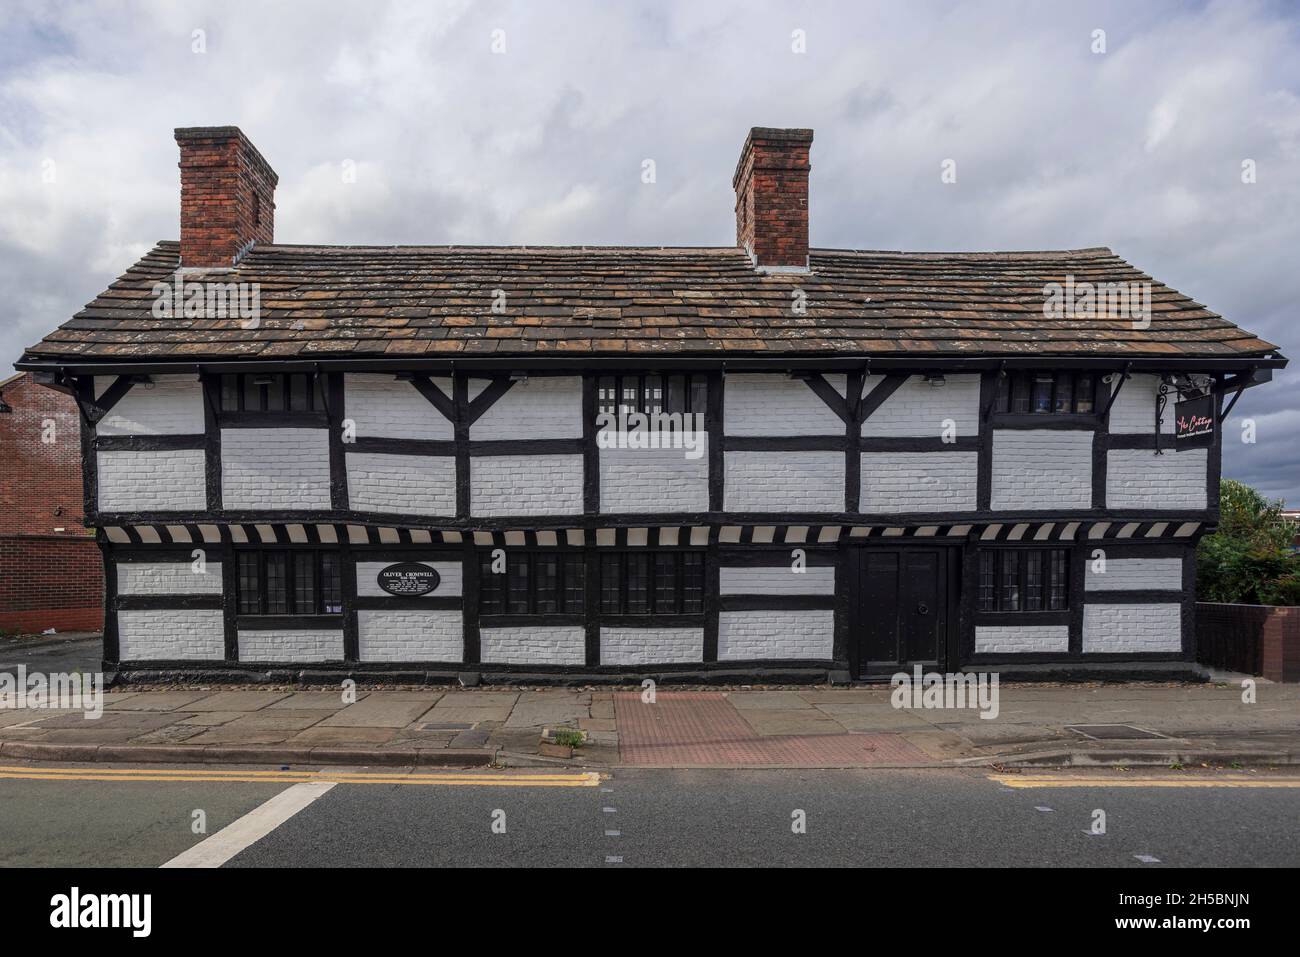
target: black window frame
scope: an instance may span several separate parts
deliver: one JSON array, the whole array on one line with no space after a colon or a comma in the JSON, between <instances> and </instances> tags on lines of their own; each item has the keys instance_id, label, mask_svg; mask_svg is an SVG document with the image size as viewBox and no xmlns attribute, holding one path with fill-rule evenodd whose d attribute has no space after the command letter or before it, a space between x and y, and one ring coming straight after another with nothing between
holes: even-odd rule
<instances>
[{"instance_id":1,"label":"black window frame","mask_svg":"<svg viewBox=\"0 0 1300 957\"><path fill-rule=\"evenodd\" d=\"M558 549L540 549L528 551L507 550L505 572L492 572L493 554L486 551L479 554L478 614L481 619L535 618L551 619L580 618L585 614L587 579L585 554L579 551ZM542 579L537 568L554 560L555 573L549 595L539 595L539 584ZM523 610L512 604L512 586L520 569L523 570L524 592Z\"/></svg>"},{"instance_id":2,"label":"black window frame","mask_svg":"<svg viewBox=\"0 0 1300 957\"><path fill-rule=\"evenodd\" d=\"M1108 372L1091 370L1031 368L1006 370L994 375L994 393L991 412L994 417L1004 420L1066 420L1093 421L1098 420L1105 405L1103 398L1107 395L1103 380ZM1036 408L1038 395L1046 395L1047 408ZM1068 408L1057 408L1061 395L1068 395Z\"/></svg>"},{"instance_id":3,"label":"black window frame","mask_svg":"<svg viewBox=\"0 0 1300 957\"><path fill-rule=\"evenodd\" d=\"M1071 585L1072 549L1045 542L1011 546L977 548L975 566L976 585L974 599L976 614L1021 615L1049 614L1056 615L1070 612L1072 605Z\"/></svg>"},{"instance_id":4,"label":"black window frame","mask_svg":"<svg viewBox=\"0 0 1300 957\"><path fill-rule=\"evenodd\" d=\"M326 411L323 376L310 372L288 373L269 372L265 373L221 373L217 379L217 410L224 415L320 415ZM248 407L254 395L256 407ZM304 386L299 392L295 387L300 384Z\"/></svg>"},{"instance_id":5,"label":"black window frame","mask_svg":"<svg viewBox=\"0 0 1300 957\"><path fill-rule=\"evenodd\" d=\"M320 617L341 618L344 613L341 552L337 549L247 549L236 549L234 574L236 614L241 617L291 618ZM268 585L268 577L282 560L284 573L283 610L276 610L281 603ZM311 580L310 585L311 608L304 608L298 603L306 584L299 581L304 556L310 561ZM256 593L250 596L248 588L250 559L256 582ZM326 565L332 563L333 573L326 573Z\"/></svg>"},{"instance_id":6,"label":"black window frame","mask_svg":"<svg viewBox=\"0 0 1300 957\"><path fill-rule=\"evenodd\" d=\"M709 375L700 373L668 373L640 372L602 374L594 378L595 399L598 414L652 414L659 412L707 415ZM661 391L657 404L652 397L656 383ZM633 401L626 403L630 391Z\"/></svg>"},{"instance_id":7,"label":"black window frame","mask_svg":"<svg viewBox=\"0 0 1300 957\"><path fill-rule=\"evenodd\" d=\"M705 615L706 567L706 551L697 549L670 549L637 548L633 549L612 549L600 552L598 571L598 609L601 619L701 618ZM634 601L630 569L641 564L645 566L644 602ZM665 598L662 586L668 580L664 573L668 556L672 556L671 567L672 592ZM692 591L698 591L698 597L688 598ZM615 569L617 576L616 584L610 571Z\"/></svg>"}]
</instances>

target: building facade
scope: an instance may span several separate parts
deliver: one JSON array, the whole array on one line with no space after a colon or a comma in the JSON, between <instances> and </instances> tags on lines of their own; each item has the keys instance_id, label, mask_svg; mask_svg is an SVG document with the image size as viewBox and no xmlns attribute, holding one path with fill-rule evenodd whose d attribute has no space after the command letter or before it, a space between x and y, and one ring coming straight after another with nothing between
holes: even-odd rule
<instances>
[{"instance_id":1,"label":"building facade","mask_svg":"<svg viewBox=\"0 0 1300 957\"><path fill-rule=\"evenodd\" d=\"M70 322L26 353L20 363L82 406L86 521L98 530L106 580L105 667L127 673L398 675L415 680L627 679L637 677L871 680L904 669L1177 673L1194 660L1194 544L1217 521L1221 421L1231 400L1285 362L1274 348L1101 249L1026 253L903 253L808 249L809 130L753 130L736 169L736 248L306 247L273 243L274 172L237 128L177 130L181 153L181 243L163 242ZM1129 289L1147 311L1119 315L1092 302L1053 316L1044 299L1096 288Z\"/></svg>"},{"instance_id":2,"label":"building facade","mask_svg":"<svg viewBox=\"0 0 1300 957\"><path fill-rule=\"evenodd\" d=\"M0 382L0 630L25 633L99 630L103 621L103 588L100 553L91 530L84 527L79 408L71 396L37 385L29 374L21 373Z\"/></svg>"}]
</instances>

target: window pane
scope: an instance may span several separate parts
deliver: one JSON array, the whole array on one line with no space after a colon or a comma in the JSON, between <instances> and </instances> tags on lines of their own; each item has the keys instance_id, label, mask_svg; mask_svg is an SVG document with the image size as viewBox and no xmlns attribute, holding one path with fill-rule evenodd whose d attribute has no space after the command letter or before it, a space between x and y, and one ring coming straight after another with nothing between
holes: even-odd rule
<instances>
[{"instance_id":1,"label":"window pane","mask_svg":"<svg viewBox=\"0 0 1300 957\"><path fill-rule=\"evenodd\" d=\"M998 412L1011 412L1011 376L1004 374L995 376L995 397L993 409Z\"/></svg>"},{"instance_id":2,"label":"window pane","mask_svg":"<svg viewBox=\"0 0 1300 957\"><path fill-rule=\"evenodd\" d=\"M1031 411L1035 413L1047 413L1051 411L1052 403L1053 378L1052 373L1034 373Z\"/></svg>"},{"instance_id":3,"label":"window pane","mask_svg":"<svg viewBox=\"0 0 1300 957\"><path fill-rule=\"evenodd\" d=\"M309 377L304 374L292 374L289 379L290 389L290 395L289 410L294 411L310 411L312 407L309 385Z\"/></svg>"},{"instance_id":4,"label":"window pane","mask_svg":"<svg viewBox=\"0 0 1300 957\"><path fill-rule=\"evenodd\" d=\"M255 382L256 376L246 374L241 376L243 390L243 411L264 411L263 396L263 389Z\"/></svg>"},{"instance_id":5,"label":"window pane","mask_svg":"<svg viewBox=\"0 0 1300 957\"><path fill-rule=\"evenodd\" d=\"M686 392L687 378L682 375L669 376L668 383L666 411L674 413L683 413L687 411L687 396Z\"/></svg>"},{"instance_id":6,"label":"window pane","mask_svg":"<svg viewBox=\"0 0 1300 957\"><path fill-rule=\"evenodd\" d=\"M626 613L630 615L643 615L649 613L649 580L650 556L643 553L631 553L626 556L627 582L627 591Z\"/></svg>"},{"instance_id":7,"label":"window pane","mask_svg":"<svg viewBox=\"0 0 1300 957\"><path fill-rule=\"evenodd\" d=\"M989 612L996 610L996 600L995 553L989 550L981 550L978 554L978 590L977 594L978 610Z\"/></svg>"},{"instance_id":8,"label":"window pane","mask_svg":"<svg viewBox=\"0 0 1300 957\"><path fill-rule=\"evenodd\" d=\"M659 376L646 376L643 380L643 412L650 413L663 411L663 379Z\"/></svg>"},{"instance_id":9,"label":"window pane","mask_svg":"<svg viewBox=\"0 0 1300 957\"><path fill-rule=\"evenodd\" d=\"M703 415L707 414L707 379L701 375L690 376L690 403L689 412Z\"/></svg>"},{"instance_id":10,"label":"window pane","mask_svg":"<svg viewBox=\"0 0 1300 957\"><path fill-rule=\"evenodd\" d=\"M657 552L654 557L654 611L659 614L678 614L678 591L677 582L678 568L677 553L669 552Z\"/></svg>"},{"instance_id":11,"label":"window pane","mask_svg":"<svg viewBox=\"0 0 1300 957\"><path fill-rule=\"evenodd\" d=\"M1055 396L1053 409L1054 413L1069 413L1073 411L1073 375L1069 373L1057 373L1055 383Z\"/></svg>"},{"instance_id":12,"label":"window pane","mask_svg":"<svg viewBox=\"0 0 1300 957\"><path fill-rule=\"evenodd\" d=\"M638 411L638 401L639 381L637 377L620 377L620 387L621 397L619 407L619 414L630 414Z\"/></svg>"},{"instance_id":13,"label":"window pane","mask_svg":"<svg viewBox=\"0 0 1300 957\"><path fill-rule=\"evenodd\" d=\"M564 612L571 614L579 614L585 611L585 576L586 566L585 557L580 553L572 553L564 555Z\"/></svg>"},{"instance_id":14,"label":"window pane","mask_svg":"<svg viewBox=\"0 0 1300 957\"><path fill-rule=\"evenodd\" d=\"M621 610L621 583L622 577L621 556L617 554L606 554L601 556L601 611L610 614L619 614Z\"/></svg>"},{"instance_id":15,"label":"window pane","mask_svg":"<svg viewBox=\"0 0 1300 957\"><path fill-rule=\"evenodd\" d=\"M282 552L268 552L265 556L266 580L266 592L265 613L269 615L289 614L289 602L287 584L287 555Z\"/></svg>"},{"instance_id":16,"label":"window pane","mask_svg":"<svg viewBox=\"0 0 1300 957\"><path fill-rule=\"evenodd\" d=\"M265 381L266 405L267 411L278 412L285 411L285 393L287 385L283 376L279 375L271 376L258 376L259 381Z\"/></svg>"},{"instance_id":17,"label":"window pane","mask_svg":"<svg viewBox=\"0 0 1300 957\"><path fill-rule=\"evenodd\" d=\"M504 614L506 610L505 589L505 573L494 573L492 569L492 558L488 555L483 555L480 561L480 580L479 587L481 612L485 614Z\"/></svg>"},{"instance_id":18,"label":"window pane","mask_svg":"<svg viewBox=\"0 0 1300 957\"><path fill-rule=\"evenodd\" d=\"M1001 552L1000 573L1000 591L999 610L1006 611L1020 611L1019 563L1020 555L1019 551L1009 549Z\"/></svg>"},{"instance_id":19,"label":"window pane","mask_svg":"<svg viewBox=\"0 0 1300 957\"><path fill-rule=\"evenodd\" d=\"M559 556L539 554L533 557L535 580L535 614L554 614L560 610L559 580Z\"/></svg>"},{"instance_id":20,"label":"window pane","mask_svg":"<svg viewBox=\"0 0 1300 957\"><path fill-rule=\"evenodd\" d=\"M1039 550L1031 550L1024 553L1024 560L1026 564L1026 579L1024 601L1024 608L1028 611L1037 611L1043 609L1043 587L1042 564L1043 553Z\"/></svg>"},{"instance_id":21,"label":"window pane","mask_svg":"<svg viewBox=\"0 0 1300 957\"><path fill-rule=\"evenodd\" d=\"M1062 610L1068 608L1068 600L1067 549L1053 549L1050 553L1050 562L1048 600L1048 609L1053 610Z\"/></svg>"},{"instance_id":22,"label":"window pane","mask_svg":"<svg viewBox=\"0 0 1300 957\"><path fill-rule=\"evenodd\" d=\"M616 379L612 377L601 377L598 381L597 388L598 412L602 414L617 414L617 390Z\"/></svg>"},{"instance_id":23,"label":"window pane","mask_svg":"<svg viewBox=\"0 0 1300 957\"><path fill-rule=\"evenodd\" d=\"M509 614L529 614L529 584L530 580L528 555L518 555L508 559L507 586L507 609Z\"/></svg>"},{"instance_id":24,"label":"window pane","mask_svg":"<svg viewBox=\"0 0 1300 957\"><path fill-rule=\"evenodd\" d=\"M686 552L681 554L683 565L682 614L703 614L704 570L704 555L697 552Z\"/></svg>"},{"instance_id":25,"label":"window pane","mask_svg":"<svg viewBox=\"0 0 1300 957\"><path fill-rule=\"evenodd\" d=\"M238 610L240 614L249 615L260 614L261 608L258 563L258 555L254 552L240 552L238 558L239 603Z\"/></svg>"},{"instance_id":26,"label":"window pane","mask_svg":"<svg viewBox=\"0 0 1300 957\"><path fill-rule=\"evenodd\" d=\"M1012 385L1011 411L1017 413L1027 413L1030 408L1030 380L1028 374L1018 372L1013 374Z\"/></svg>"},{"instance_id":27,"label":"window pane","mask_svg":"<svg viewBox=\"0 0 1300 957\"><path fill-rule=\"evenodd\" d=\"M220 406L223 411L239 411L239 385L238 376L233 374L221 375L220 384Z\"/></svg>"},{"instance_id":28,"label":"window pane","mask_svg":"<svg viewBox=\"0 0 1300 957\"><path fill-rule=\"evenodd\" d=\"M1091 414L1094 410L1094 395L1095 391L1093 374L1082 374L1077 375L1075 393L1075 409L1076 413Z\"/></svg>"},{"instance_id":29,"label":"window pane","mask_svg":"<svg viewBox=\"0 0 1300 957\"><path fill-rule=\"evenodd\" d=\"M293 552L293 580L294 614L318 614L316 600L315 573L315 555L310 552Z\"/></svg>"},{"instance_id":30,"label":"window pane","mask_svg":"<svg viewBox=\"0 0 1300 957\"><path fill-rule=\"evenodd\" d=\"M322 611L327 614L338 614L342 612L342 598L341 567L338 554L331 552L322 552L320 556L322 604Z\"/></svg>"}]
</instances>

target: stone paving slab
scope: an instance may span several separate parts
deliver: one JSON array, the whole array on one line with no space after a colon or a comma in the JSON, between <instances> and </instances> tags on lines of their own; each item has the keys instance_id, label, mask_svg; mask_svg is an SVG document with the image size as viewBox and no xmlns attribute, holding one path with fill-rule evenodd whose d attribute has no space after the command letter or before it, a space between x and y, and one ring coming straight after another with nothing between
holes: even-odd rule
<instances>
[{"instance_id":1,"label":"stone paving slab","mask_svg":"<svg viewBox=\"0 0 1300 957\"><path fill-rule=\"evenodd\" d=\"M802 696L794 692L777 692L754 691L726 695L731 706L741 711L761 710L784 711L810 709L814 706Z\"/></svg>"},{"instance_id":2,"label":"stone paving slab","mask_svg":"<svg viewBox=\"0 0 1300 957\"><path fill-rule=\"evenodd\" d=\"M311 691L309 692L295 692L267 706L267 710L289 709L294 710L318 710L331 712L340 710L346 706L342 699L341 691ZM356 704L365 698L365 693L358 691Z\"/></svg>"},{"instance_id":3,"label":"stone paving slab","mask_svg":"<svg viewBox=\"0 0 1300 957\"><path fill-rule=\"evenodd\" d=\"M399 731L395 728L363 727L327 727L320 724L299 732L288 740L295 745L300 744L328 746L333 745L379 745L390 741Z\"/></svg>"},{"instance_id":4,"label":"stone paving slab","mask_svg":"<svg viewBox=\"0 0 1300 957\"><path fill-rule=\"evenodd\" d=\"M207 711L255 711L288 697L288 693L271 691L226 691L216 693L186 705L187 710L196 712Z\"/></svg>"},{"instance_id":5,"label":"stone paving slab","mask_svg":"<svg viewBox=\"0 0 1300 957\"><path fill-rule=\"evenodd\" d=\"M119 697L114 694L105 694L105 710L127 710L170 711L183 708L192 703L211 696L212 691L181 691L177 690L130 694Z\"/></svg>"},{"instance_id":6,"label":"stone paving slab","mask_svg":"<svg viewBox=\"0 0 1300 957\"><path fill-rule=\"evenodd\" d=\"M431 710L438 697L432 694L394 696L373 694L324 719L323 725L333 727L366 727L399 728L404 727Z\"/></svg>"}]
</instances>

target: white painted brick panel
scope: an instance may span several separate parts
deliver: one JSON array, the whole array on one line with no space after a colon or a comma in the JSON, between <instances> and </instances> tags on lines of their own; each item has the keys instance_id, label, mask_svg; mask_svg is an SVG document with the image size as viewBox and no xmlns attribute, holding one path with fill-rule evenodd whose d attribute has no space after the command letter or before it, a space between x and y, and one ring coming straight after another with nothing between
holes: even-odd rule
<instances>
[{"instance_id":1,"label":"white painted brick panel","mask_svg":"<svg viewBox=\"0 0 1300 957\"><path fill-rule=\"evenodd\" d=\"M687 449L601 449L600 454L600 493L601 511L606 513L708 511L708 461L706 435L700 434L698 448L704 453L696 458L687 458Z\"/></svg>"},{"instance_id":2,"label":"white painted brick panel","mask_svg":"<svg viewBox=\"0 0 1300 957\"><path fill-rule=\"evenodd\" d=\"M453 456L433 456L375 453L347 452L346 467L351 508L358 511L405 514L451 516L455 514L455 461Z\"/></svg>"},{"instance_id":3,"label":"white painted brick panel","mask_svg":"<svg viewBox=\"0 0 1300 957\"><path fill-rule=\"evenodd\" d=\"M165 610L121 610L117 612L119 655L121 661L170 660L205 660L218 661L224 659L224 631L223 612L218 609L169 609Z\"/></svg>"},{"instance_id":4,"label":"white painted brick panel","mask_svg":"<svg viewBox=\"0 0 1300 957\"><path fill-rule=\"evenodd\" d=\"M339 661L343 659L343 633L338 630L291 629L273 630L240 630L238 634L239 660L249 662L276 662L299 663L330 661Z\"/></svg>"},{"instance_id":5,"label":"white painted brick panel","mask_svg":"<svg viewBox=\"0 0 1300 957\"><path fill-rule=\"evenodd\" d=\"M724 503L727 511L756 512L770 511L787 512L844 511L844 457L842 453L826 451L786 451L782 452L726 452L724 459Z\"/></svg>"},{"instance_id":6,"label":"white painted brick panel","mask_svg":"<svg viewBox=\"0 0 1300 957\"><path fill-rule=\"evenodd\" d=\"M525 626L521 627L485 627L480 629L480 658L486 664L557 664L580 665L585 664L585 629L581 626L564 626L544 627Z\"/></svg>"},{"instance_id":7,"label":"white painted brick panel","mask_svg":"<svg viewBox=\"0 0 1300 957\"><path fill-rule=\"evenodd\" d=\"M764 374L731 374L725 378L725 404L724 423L726 435L753 436L844 435L844 423L805 382L782 375ZM835 376L840 382L841 393L843 376Z\"/></svg>"},{"instance_id":8,"label":"white painted brick panel","mask_svg":"<svg viewBox=\"0 0 1300 957\"><path fill-rule=\"evenodd\" d=\"M1111 407L1109 418L1109 431L1114 434L1154 434L1155 413L1159 380L1156 375L1134 374L1121 388ZM1161 421L1161 432L1172 433L1174 429L1174 406L1179 397L1176 393L1170 393ZM1118 387L1120 377L1116 376L1111 386L1112 392Z\"/></svg>"},{"instance_id":9,"label":"white painted brick panel","mask_svg":"<svg viewBox=\"0 0 1300 957\"><path fill-rule=\"evenodd\" d=\"M861 454L861 478L860 511L866 513L940 512L974 510L977 506L978 452L877 452Z\"/></svg>"},{"instance_id":10,"label":"white painted brick panel","mask_svg":"<svg viewBox=\"0 0 1300 957\"><path fill-rule=\"evenodd\" d=\"M991 487L991 506L995 509L1090 509L1092 502L1092 451L1094 437L1092 431L1052 429L1030 430L994 430Z\"/></svg>"},{"instance_id":11,"label":"white painted brick panel","mask_svg":"<svg viewBox=\"0 0 1300 957\"><path fill-rule=\"evenodd\" d=\"M979 430L979 407L980 377L976 375L947 375L942 387L931 386L920 376L912 375L862 424L862 435L870 437L914 437L941 438L945 433L945 420L953 420L957 436L975 436ZM864 389L864 396L869 394L885 377L872 375L867 377Z\"/></svg>"},{"instance_id":12,"label":"white painted brick panel","mask_svg":"<svg viewBox=\"0 0 1300 957\"><path fill-rule=\"evenodd\" d=\"M581 454L474 456L471 461L471 511L475 516L534 515L580 515L583 511L583 458Z\"/></svg>"},{"instance_id":13,"label":"white painted brick panel","mask_svg":"<svg viewBox=\"0 0 1300 957\"><path fill-rule=\"evenodd\" d=\"M749 595L772 596L801 595L833 595L835 590L835 568L822 566L807 567L801 572L795 572L790 565L766 567L720 567L720 595Z\"/></svg>"},{"instance_id":14,"label":"white painted brick panel","mask_svg":"<svg viewBox=\"0 0 1300 957\"><path fill-rule=\"evenodd\" d=\"M101 511L202 511L206 509L205 452L199 449L160 451L101 451L97 453L98 487L98 504Z\"/></svg>"},{"instance_id":15,"label":"white painted brick panel","mask_svg":"<svg viewBox=\"0 0 1300 957\"><path fill-rule=\"evenodd\" d=\"M435 440L449 440L454 437L452 424L408 381L395 380L392 375L348 374L345 378L345 418L355 422L357 438L376 437ZM450 379L434 379L434 383L450 398Z\"/></svg>"},{"instance_id":16,"label":"white painted brick panel","mask_svg":"<svg viewBox=\"0 0 1300 957\"><path fill-rule=\"evenodd\" d=\"M976 626L975 631L975 653L1042 653L1069 652L1069 625L1052 626L1041 625L1037 626Z\"/></svg>"},{"instance_id":17,"label":"white painted brick panel","mask_svg":"<svg viewBox=\"0 0 1300 957\"><path fill-rule=\"evenodd\" d=\"M1108 508L1203 509L1207 506L1208 449L1166 450L1159 457L1150 449L1118 449L1107 452L1107 492L1106 503Z\"/></svg>"},{"instance_id":18,"label":"white painted brick panel","mask_svg":"<svg viewBox=\"0 0 1300 957\"><path fill-rule=\"evenodd\" d=\"M583 435L582 408L582 380L578 377L531 377L526 380L518 381L471 426L470 439L475 440L577 438Z\"/></svg>"},{"instance_id":19,"label":"white painted brick panel","mask_svg":"<svg viewBox=\"0 0 1300 957\"><path fill-rule=\"evenodd\" d=\"M436 570L440 578L439 586L428 595L420 597L437 598L458 597L462 596L462 566L460 562L452 561L424 561L414 558L397 561L373 562L356 562L357 591L358 597L394 597L380 588L377 579L379 572L392 565L408 562L412 562L431 567Z\"/></svg>"},{"instance_id":20,"label":"white painted brick panel","mask_svg":"<svg viewBox=\"0 0 1300 957\"><path fill-rule=\"evenodd\" d=\"M116 562L117 592L122 595L222 594L223 588L222 567L220 562L205 562L203 573L196 573L190 561L178 562Z\"/></svg>"},{"instance_id":21,"label":"white painted brick panel","mask_svg":"<svg viewBox=\"0 0 1300 957\"><path fill-rule=\"evenodd\" d=\"M704 633L702 628L600 628L601 664L620 665L648 665L702 661Z\"/></svg>"},{"instance_id":22,"label":"white painted brick panel","mask_svg":"<svg viewBox=\"0 0 1300 957\"><path fill-rule=\"evenodd\" d=\"M1182 590L1182 560L1178 558L1119 559L1107 556L1104 573L1094 572L1094 562L1090 559L1086 565L1085 589L1093 591L1161 589ZM1105 549L1105 541L1096 543L1096 548Z\"/></svg>"},{"instance_id":23,"label":"white painted brick panel","mask_svg":"<svg viewBox=\"0 0 1300 957\"><path fill-rule=\"evenodd\" d=\"M196 375L154 375L152 385L137 383L120 399L96 427L97 434L106 436L125 435L202 435L205 431L202 389ZM98 396L115 381L117 377L95 377L95 389Z\"/></svg>"},{"instance_id":24,"label":"white painted brick panel","mask_svg":"<svg viewBox=\"0 0 1300 957\"><path fill-rule=\"evenodd\" d=\"M325 429L301 428L239 428L222 430L221 441L223 505L228 509L326 509L330 508L328 435Z\"/></svg>"},{"instance_id":25,"label":"white painted brick panel","mask_svg":"<svg viewBox=\"0 0 1300 957\"><path fill-rule=\"evenodd\" d=\"M358 657L363 661L408 662L461 662L463 658L463 630L461 612L452 610L423 611L407 610L358 610Z\"/></svg>"},{"instance_id":26,"label":"white painted brick panel","mask_svg":"<svg viewBox=\"0 0 1300 957\"><path fill-rule=\"evenodd\" d=\"M721 612L719 616L718 660L811 659L829 659L832 655L834 631L834 613L831 609L803 610L780 609Z\"/></svg>"},{"instance_id":27,"label":"white painted brick panel","mask_svg":"<svg viewBox=\"0 0 1300 957\"><path fill-rule=\"evenodd\" d=\"M1163 604L1088 604L1084 606L1083 625L1083 652L1088 653L1138 653L1179 652L1182 648L1181 623L1181 605L1174 603Z\"/></svg>"}]
</instances>

